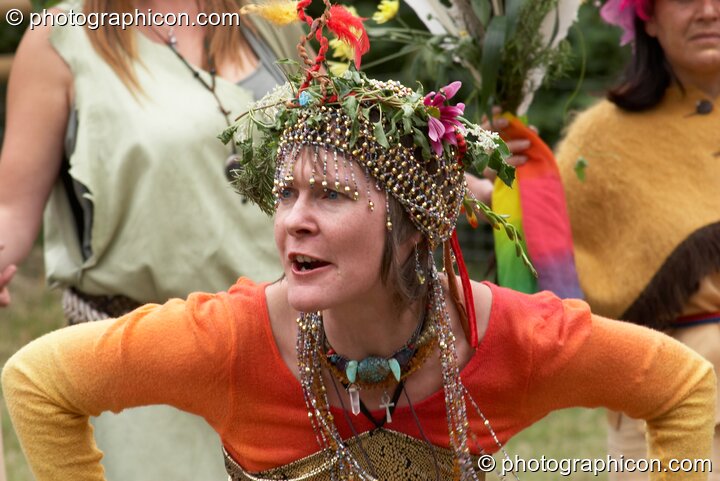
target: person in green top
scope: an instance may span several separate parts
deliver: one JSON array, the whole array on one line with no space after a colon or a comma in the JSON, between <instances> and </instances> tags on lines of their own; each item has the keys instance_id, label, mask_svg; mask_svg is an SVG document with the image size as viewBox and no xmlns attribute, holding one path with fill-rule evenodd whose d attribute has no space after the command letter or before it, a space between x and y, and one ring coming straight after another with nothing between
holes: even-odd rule
<instances>
[{"instance_id":1,"label":"person in green top","mask_svg":"<svg viewBox=\"0 0 720 481\"><path fill-rule=\"evenodd\" d=\"M230 15L223 26L174 25L170 15L164 24L149 25L150 15L186 14L192 22L199 13L234 13L242 6L238 1L91 0L62 4L49 11L59 20L73 12L138 12L147 14L146 20L128 28L42 25L26 32L18 49L8 86L7 123L0 168L0 306L10 305L9 285L18 264L26 257L43 224L46 275L50 285L64 290L64 308L71 323L119 316L139 303L161 302L199 290L214 291L223 289L241 275L267 280L276 279L282 271L272 244L272 223L253 206L238 199L226 178L226 165L233 152L216 137L252 101L264 95L285 78L274 62L279 58L294 57L298 29L273 27L260 22L238 24ZM160 407L98 418L95 431L106 454L104 462L109 480L220 479L224 478L217 437L196 418ZM143 452L135 442L140 435L158 449ZM162 471L153 470L160 458L165 458Z\"/></svg>"}]
</instances>

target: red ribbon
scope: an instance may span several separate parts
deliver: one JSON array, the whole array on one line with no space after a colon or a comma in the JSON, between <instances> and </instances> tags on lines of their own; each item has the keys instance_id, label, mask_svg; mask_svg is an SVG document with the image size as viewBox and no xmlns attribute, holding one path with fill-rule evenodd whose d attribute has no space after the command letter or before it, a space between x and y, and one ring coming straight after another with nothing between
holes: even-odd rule
<instances>
[{"instance_id":1,"label":"red ribbon","mask_svg":"<svg viewBox=\"0 0 720 481\"><path fill-rule=\"evenodd\" d=\"M467 270L457 236L457 232L455 229L450 237L451 248L454 254L461 280L465 301L465 305L468 321L468 328L470 335L469 343L473 349L477 349L479 342L478 338L477 325L471 282Z\"/></svg>"}]
</instances>

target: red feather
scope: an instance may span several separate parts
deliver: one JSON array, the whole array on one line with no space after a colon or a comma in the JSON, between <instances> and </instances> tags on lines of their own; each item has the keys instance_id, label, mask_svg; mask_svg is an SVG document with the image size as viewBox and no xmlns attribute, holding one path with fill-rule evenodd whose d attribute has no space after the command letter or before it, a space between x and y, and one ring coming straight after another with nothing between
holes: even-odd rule
<instances>
[{"instance_id":1,"label":"red feather","mask_svg":"<svg viewBox=\"0 0 720 481\"><path fill-rule=\"evenodd\" d=\"M339 38L352 46L355 53L355 64L357 69L360 69L362 55L366 53L370 48L368 35L363 24L364 19L354 15L341 5L333 5L330 9L330 14L327 23L327 27Z\"/></svg>"}]
</instances>

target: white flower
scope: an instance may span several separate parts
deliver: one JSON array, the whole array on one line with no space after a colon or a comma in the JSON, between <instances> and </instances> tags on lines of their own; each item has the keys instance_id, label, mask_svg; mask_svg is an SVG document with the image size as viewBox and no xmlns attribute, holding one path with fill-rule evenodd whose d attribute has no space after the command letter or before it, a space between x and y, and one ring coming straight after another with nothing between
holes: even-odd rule
<instances>
[{"instance_id":1,"label":"white flower","mask_svg":"<svg viewBox=\"0 0 720 481\"><path fill-rule=\"evenodd\" d=\"M469 124L467 132L477 138L476 142L480 145L485 153L489 155L499 147L497 141L501 138L497 132L485 130L476 124Z\"/></svg>"},{"instance_id":2,"label":"white flower","mask_svg":"<svg viewBox=\"0 0 720 481\"><path fill-rule=\"evenodd\" d=\"M293 98L294 93L290 84L286 82L285 84L277 86L270 92L256 102L251 103L248 107L247 113L240 118L236 123L237 128L234 134L234 139L238 144L252 137L255 124L259 123L270 124L274 122L279 109L287 101Z\"/></svg>"}]
</instances>

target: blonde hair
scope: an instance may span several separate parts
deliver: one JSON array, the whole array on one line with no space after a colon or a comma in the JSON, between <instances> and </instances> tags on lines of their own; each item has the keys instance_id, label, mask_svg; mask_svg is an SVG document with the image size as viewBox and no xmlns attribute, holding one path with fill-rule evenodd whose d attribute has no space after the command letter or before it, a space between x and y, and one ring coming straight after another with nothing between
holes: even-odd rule
<instances>
[{"instance_id":1,"label":"blonde hair","mask_svg":"<svg viewBox=\"0 0 720 481\"><path fill-rule=\"evenodd\" d=\"M131 91L137 92L142 91L135 72L135 62L139 62L135 37L130 29L123 30L120 26L105 25L101 28L87 30L90 41L96 51ZM203 60L203 67L207 68L210 58L216 62L231 61L241 61L240 46L246 43L245 39L240 29L236 26L206 26L207 32L206 37L207 47ZM134 13L135 8L135 0L86 0L84 6L84 13L98 12ZM201 0L201 9L208 12L229 13L238 12L244 0Z\"/></svg>"}]
</instances>

